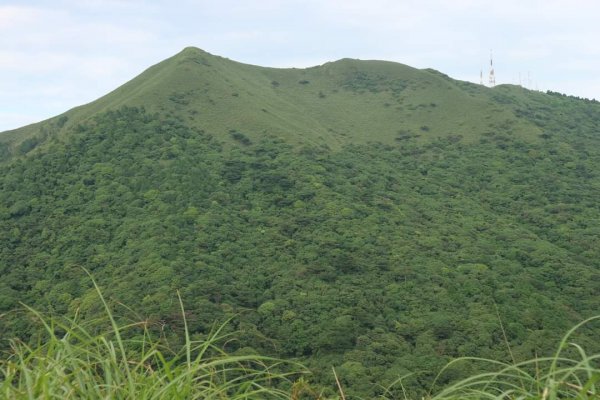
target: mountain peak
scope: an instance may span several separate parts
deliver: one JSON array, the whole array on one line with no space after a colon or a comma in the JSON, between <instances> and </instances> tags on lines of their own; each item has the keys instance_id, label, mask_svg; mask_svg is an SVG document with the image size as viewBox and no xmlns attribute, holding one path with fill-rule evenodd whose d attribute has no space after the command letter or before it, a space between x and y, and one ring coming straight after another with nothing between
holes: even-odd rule
<instances>
[{"instance_id":1,"label":"mountain peak","mask_svg":"<svg viewBox=\"0 0 600 400\"><path fill-rule=\"evenodd\" d=\"M191 46L188 46L172 57L164 61L176 60L180 63L185 62L193 62L198 64L209 65L209 60L218 58L220 58L216 56L199 48Z\"/></svg>"},{"instance_id":2,"label":"mountain peak","mask_svg":"<svg viewBox=\"0 0 600 400\"><path fill-rule=\"evenodd\" d=\"M205 52L201 49L197 47L193 46L187 46L180 52L182 53L189 52L202 53Z\"/></svg>"},{"instance_id":3,"label":"mountain peak","mask_svg":"<svg viewBox=\"0 0 600 400\"><path fill-rule=\"evenodd\" d=\"M197 47L192 46L188 46L175 55L175 57L187 57L204 56L208 56L215 57L214 55L201 49Z\"/></svg>"}]
</instances>

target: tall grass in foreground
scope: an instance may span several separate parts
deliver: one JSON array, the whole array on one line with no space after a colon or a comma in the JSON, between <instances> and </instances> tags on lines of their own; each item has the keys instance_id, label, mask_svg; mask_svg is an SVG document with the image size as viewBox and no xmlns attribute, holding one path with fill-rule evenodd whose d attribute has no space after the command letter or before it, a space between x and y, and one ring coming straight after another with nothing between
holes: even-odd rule
<instances>
[{"instance_id":1,"label":"tall grass in foreground","mask_svg":"<svg viewBox=\"0 0 600 400\"><path fill-rule=\"evenodd\" d=\"M569 342L570 338L575 331L584 325L600 318L598 315L580 323L567 332L561 341L556 352L553 357L539 357L519 363L505 363L493 360L477 358L461 358L451 361L437 376L441 376L446 370L456 367L463 362L475 362L480 364L483 372L469 377L442 389L430 398L434 400L456 400L460 399L471 400L503 399L542 400L575 399L587 400L600 399L600 354L588 355L581 346Z\"/></svg>"},{"instance_id":2,"label":"tall grass in foreground","mask_svg":"<svg viewBox=\"0 0 600 400\"><path fill-rule=\"evenodd\" d=\"M184 326L185 342L178 351L173 351L152 338L143 324L118 325L100 291L94 282L109 321L109 333L97 334L76 319L65 322L55 319L47 319L34 310L28 309L44 326L47 338L35 347L14 339L8 357L0 357L0 399L103 399L107 400L194 399L240 400L245 399L325 399L324 395L307 384L301 377L307 371L299 364L283 362L269 357L228 355L222 349L222 344L232 336L223 332L223 325L217 328L202 341L191 340L180 298L181 310ZM433 383L428 400L556 400L561 399L600 400L600 354L588 355L581 346L568 342L573 333L583 325L600 319L600 316L583 321L567 332L553 357L542 357L518 363L509 363L473 357L454 359L439 372L438 378L451 368L460 368L461 363L474 362L484 371L440 389ZM379 398L409 400L400 379ZM337 386L337 399L352 399L357 397L347 396L333 368ZM129 338L132 330L136 333L141 329L144 334Z\"/></svg>"},{"instance_id":3,"label":"tall grass in foreground","mask_svg":"<svg viewBox=\"0 0 600 400\"><path fill-rule=\"evenodd\" d=\"M110 322L110 332L102 334L92 334L89 329L75 319L63 324L55 319L46 319L34 310L28 310L44 324L47 339L34 347L20 341L11 341L12 349L8 356L0 358L0 399L7 399L170 399L289 399L292 392L300 392L302 388L292 383L290 372L278 372L292 369L282 368L281 361L259 356L235 356L226 354L220 346L230 336L221 332L223 326L215 329L204 341L194 341L190 339L182 305L182 314L185 326L185 344L176 352L165 348L157 341L152 339L147 330L137 324L118 326L102 294L98 289L99 299L103 304ZM131 329L143 330L143 334L135 339L125 339L126 333ZM302 367L293 364L297 376ZM131 347L142 351L130 351Z\"/></svg>"}]
</instances>

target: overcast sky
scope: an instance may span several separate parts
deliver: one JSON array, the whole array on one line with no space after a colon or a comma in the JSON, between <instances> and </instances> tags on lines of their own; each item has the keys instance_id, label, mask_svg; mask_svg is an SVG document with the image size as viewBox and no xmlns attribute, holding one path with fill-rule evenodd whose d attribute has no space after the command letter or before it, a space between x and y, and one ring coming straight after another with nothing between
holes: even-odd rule
<instances>
[{"instance_id":1,"label":"overcast sky","mask_svg":"<svg viewBox=\"0 0 600 400\"><path fill-rule=\"evenodd\" d=\"M92 101L134 77L148 67L178 52L186 46L196 46L214 54L247 63L275 67L307 67L346 57L365 59L381 59L399 62L420 68L434 68L457 79L479 82L480 69L487 76L490 50L493 49L497 83L521 83L533 89L552 90L583 97L600 99L600 2L593 0L519 0L451 0L447 1L407 0L253 0L247 1L225 0L160 0L152 1L130 0L0 0L0 132L53 116L75 106Z\"/></svg>"}]
</instances>

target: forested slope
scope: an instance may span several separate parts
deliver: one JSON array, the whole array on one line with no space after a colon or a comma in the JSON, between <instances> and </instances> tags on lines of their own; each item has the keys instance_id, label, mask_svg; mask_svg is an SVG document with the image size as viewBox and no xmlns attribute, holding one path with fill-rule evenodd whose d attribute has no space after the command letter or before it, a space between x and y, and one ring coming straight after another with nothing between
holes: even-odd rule
<instances>
[{"instance_id":1,"label":"forested slope","mask_svg":"<svg viewBox=\"0 0 600 400\"><path fill-rule=\"evenodd\" d=\"M357 107L365 102L363 115L339 105L338 115L349 116L330 131L294 131L294 126L306 127L306 117L324 127L325 114L305 112L261 134L258 126L270 126L284 114L257 111L248 131L232 105L228 115L209 113L193 106L212 98L211 92L194 95L188 104L132 104L94 113L76 123L63 121L64 130L19 153L12 153L0 167L0 337L34 334L33 321L14 311L21 302L57 314L79 314L84 320L101 312L91 282L81 267L89 269L124 319L148 321L158 335L173 343L181 340L182 324L175 290L181 291L192 333L201 336L216 322L234 317L228 328L242 332L229 350L304 359L320 383L333 385L332 364L351 393L373 396L383 386L409 372L428 371L408 378L407 387L422 388L449 358L467 355L509 359L498 318L503 322L514 356L521 359L549 352L568 327L600 310L599 235L600 106L594 102L500 86L492 90L453 81L434 72L413 70L449 87L461 95L419 92L432 112L423 115L416 111L386 120L368 113L373 96L392 96L393 87L345 93L344 98ZM301 89L309 86L284 72L226 63L231 68L247 68L264 75L269 91L283 91L287 78ZM373 136L361 137L362 129L350 130L350 121L372 121ZM326 67L333 70L352 63L360 77L362 62L345 60ZM443 130L445 101L457 108L448 117L449 130ZM302 109L320 108L318 92ZM593 332L579 340L597 350ZM303 97L292 91L286 95L299 105ZM491 114L485 118L473 104L482 104ZM339 81L339 73L322 82ZM117 304L126 304L134 311L126 311ZM323 66L313 76L326 73Z\"/></svg>"}]
</instances>

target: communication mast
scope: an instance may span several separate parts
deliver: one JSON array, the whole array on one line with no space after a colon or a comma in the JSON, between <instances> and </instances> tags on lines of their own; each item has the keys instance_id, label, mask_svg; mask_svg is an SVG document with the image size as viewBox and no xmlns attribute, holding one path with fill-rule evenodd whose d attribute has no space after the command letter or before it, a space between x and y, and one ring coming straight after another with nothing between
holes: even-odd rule
<instances>
[{"instance_id":1,"label":"communication mast","mask_svg":"<svg viewBox=\"0 0 600 400\"><path fill-rule=\"evenodd\" d=\"M484 85L483 76L483 70L480 70L480 85Z\"/></svg>"},{"instance_id":2,"label":"communication mast","mask_svg":"<svg viewBox=\"0 0 600 400\"><path fill-rule=\"evenodd\" d=\"M496 82L495 81L495 75L493 66L493 62L492 51L490 51L490 61L489 80L489 85L490 87L494 87Z\"/></svg>"}]
</instances>

